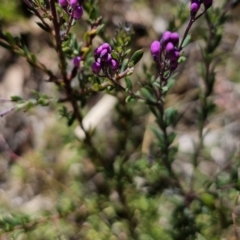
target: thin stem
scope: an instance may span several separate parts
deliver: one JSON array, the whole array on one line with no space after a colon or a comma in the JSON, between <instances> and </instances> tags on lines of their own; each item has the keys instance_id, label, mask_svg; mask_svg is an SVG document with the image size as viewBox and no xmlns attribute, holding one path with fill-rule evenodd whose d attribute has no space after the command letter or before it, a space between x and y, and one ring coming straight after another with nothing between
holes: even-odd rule
<instances>
[{"instance_id":1,"label":"thin stem","mask_svg":"<svg viewBox=\"0 0 240 240\"><path fill-rule=\"evenodd\" d=\"M127 74L120 74L114 77L114 78L109 74L106 72L107 77L116 87L125 92L126 92L126 88L123 87L118 81L126 75ZM127 93L134 98L137 99L141 100L145 102L149 105L156 106L158 105L157 102L152 101L148 99L145 99L144 97L137 95L133 92L130 90L128 90Z\"/></svg>"},{"instance_id":2,"label":"thin stem","mask_svg":"<svg viewBox=\"0 0 240 240\"><path fill-rule=\"evenodd\" d=\"M184 35L181 42L179 47L179 51L181 51L183 49L183 45L184 41L188 34L194 22L198 19L203 15L206 13L206 9L204 9L204 11L200 13L197 17L193 17L191 16L186 29L184 33Z\"/></svg>"},{"instance_id":3,"label":"thin stem","mask_svg":"<svg viewBox=\"0 0 240 240\"><path fill-rule=\"evenodd\" d=\"M73 20L73 13L72 11L67 27L66 32L64 34L63 40L65 40L71 28Z\"/></svg>"},{"instance_id":4,"label":"thin stem","mask_svg":"<svg viewBox=\"0 0 240 240\"><path fill-rule=\"evenodd\" d=\"M41 15L32 4L29 0L23 0L29 8L30 10L31 8L31 12L32 10L35 14L41 21L45 27L48 32L52 31L51 30L51 27L49 26Z\"/></svg>"},{"instance_id":5,"label":"thin stem","mask_svg":"<svg viewBox=\"0 0 240 240\"><path fill-rule=\"evenodd\" d=\"M52 16L52 18L54 29L53 35L55 39L56 43L56 48L60 62L60 68L61 74L63 78L64 86L67 97L69 100L72 106L74 115L85 134L85 142L87 146L91 149L92 154L100 161L101 165L104 166L104 159L98 152L94 146L92 142L91 136L88 131L84 128L83 123L83 118L81 112L80 112L78 104L74 97L74 92L72 88L71 87L71 82L69 78L68 80L66 69L66 63L64 53L62 49L62 42L60 34L60 27L58 21L57 13L54 0L50 0L50 5Z\"/></svg>"},{"instance_id":6,"label":"thin stem","mask_svg":"<svg viewBox=\"0 0 240 240\"><path fill-rule=\"evenodd\" d=\"M0 117L2 117L6 115L11 113L12 112L17 108L15 107L13 107L9 109L0 113Z\"/></svg>"},{"instance_id":7,"label":"thin stem","mask_svg":"<svg viewBox=\"0 0 240 240\"><path fill-rule=\"evenodd\" d=\"M172 165L171 160L169 157L169 146L170 148L169 140L169 136L167 132L167 125L164 119L164 107L163 103L159 102L158 109L160 113L160 118L157 122L159 126L163 133L163 144L164 146L162 148L162 157L163 163L168 171L169 175L174 180L174 184L181 192L184 196L184 192L179 180L175 174L172 168Z\"/></svg>"},{"instance_id":8,"label":"thin stem","mask_svg":"<svg viewBox=\"0 0 240 240\"><path fill-rule=\"evenodd\" d=\"M179 51L181 51L183 49L183 45L185 38L186 38L191 27L195 21L195 18L191 17L190 18L190 19L188 23L187 27L185 31L181 42L179 47Z\"/></svg>"}]
</instances>

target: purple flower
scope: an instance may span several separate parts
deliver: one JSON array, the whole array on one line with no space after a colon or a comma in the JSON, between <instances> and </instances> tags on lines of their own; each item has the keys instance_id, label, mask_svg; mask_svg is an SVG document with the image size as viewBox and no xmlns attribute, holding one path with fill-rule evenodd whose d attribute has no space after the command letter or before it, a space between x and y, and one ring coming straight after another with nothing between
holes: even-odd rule
<instances>
[{"instance_id":1,"label":"purple flower","mask_svg":"<svg viewBox=\"0 0 240 240\"><path fill-rule=\"evenodd\" d=\"M95 60L99 58L101 53L103 49L102 50L102 46L101 46L96 49L94 51Z\"/></svg>"},{"instance_id":2,"label":"purple flower","mask_svg":"<svg viewBox=\"0 0 240 240\"><path fill-rule=\"evenodd\" d=\"M156 41L152 42L152 43L150 47L150 50L153 57L158 57L160 53L161 47L160 42L159 41Z\"/></svg>"},{"instance_id":3,"label":"purple flower","mask_svg":"<svg viewBox=\"0 0 240 240\"><path fill-rule=\"evenodd\" d=\"M108 43L104 43L101 45L102 49L105 49L109 52L111 52L111 47Z\"/></svg>"},{"instance_id":4,"label":"purple flower","mask_svg":"<svg viewBox=\"0 0 240 240\"><path fill-rule=\"evenodd\" d=\"M199 9L201 4L200 4L198 0L193 0L191 3L190 8L191 17L192 15L194 17L197 13Z\"/></svg>"},{"instance_id":5,"label":"purple flower","mask_svg":"<svg viewBox=\"0 0 240 240\"><path fill-rule=\"evenodd\" d=\"M80 61L81 61L81 57L80 56L76 56L78 57L73 58L72 62L74 66L75 67L79 67Z\"/></svg>"},{"instance_id":6,"label":"purple flower","mask_svg":"<svg viewBox=\"0 0 240 240\"><path fill-rule=\"evenodd\" d=\"M67 7L68 5L68 4L67 0L58 0L59 5L62 7Z\"/></svg>"},{"instance_id":7,"label":"purple flower","mask_svg":"<svg viewBox=\"0 0 240 240\"><path fill-rule=\"evenodd\" d=\"M213 0L203 0L203 2L205 9L207 9L211 7L213 2Z\"/></svg>"},{"instance_id":8,"label":"purple flower","mask_svg":"<svg viewBox=\"0 0 240 240\"><path fill-rule=\"evenodd\" d=\"M115 59L111 59L110 63L110 67L112 70L116 70L118 68L119 64L117 60Z\"/></svg>"},{"instance_id":9,"label":"purple flower","mask_svg":"<svg viewBox=\"0 0 240 240\"><path fill-rule=\"evenodd\" d=\"M96 74L98 74L102 68L104 74L106 70L110 68L110 69L115 70L119 67L119 63L116 59L112 58L111 53L112 49L110 45L108 43L104 43L96 49L94 51L95 61L92 65L92 71Z\"/></svg>"},{"instance_id":10,"label":"purple flower","mask_svg":"<svg viewBox=\"0 0 240 240\"><path fill-rule=\"evenodd\" d=\"M161 43L165 44L170 41L170 38L172 33L169 31L165 31L167 32L164 32L161 39Z\"/></svg>"},{"instance_id":11,"label":"purple flower","mask_svg":"<svg viewBox=\"0 0 240 240\"><path fill-rule=\"evenodd\" d=\"M162 65L166 67L167 67L168 70L173 71L177 68L178 64L178 60L180 56L180 53L178 49L179 39L179 34L176 32L174 32L167 31L163 33L161 38L160 41L155 41L151 43L150 50L155 62L156 61L160 66L159 66L161 69ZM196 0L191 0L194 1L198 1Z\"/></svg>"},{"instance_id":12,"label":"purple flower","mask_svg":"<svg viewBox=\"0 0 240 240\"><path fill-rule=\"evenodd\" d=\"M180 56L180 54L178 50L175 50L169 54L168 58L172 61L178 61L178 60Z\"/></svg>"},{"instance_id":13,"label":"purple flower","mask_svg":"<svg viewBox=\"0 0 240 240\"><path fill-rule=\"evenodd\" d=\"M94 62L91 67L93 72L96 74L100 74L99 73L101 69L101 64L98 62Z\"/></svg>"},{"instance_id":14,"label":"purple flower","mask_svg":"<svg viewBox=\"0 0 240 240\"><path fill-rule=\"evenodd\" d=\"M78 4L78 0L70 0L69 3L72 7L76 7Z\"/></svg>"},{"instance_id":15,"label":"purple flower","mask_svg":"<svg viewBox=\"0 0 240 240\"><path fill-rule=\"evenodd\" d=\"M176 32L172 32L174 33L171 33L170 37L170 41L176 46L178 46L179 40L179 34Z\"/></svg>"},{"instance_id":16,"label":"purple flower","mask_svg":"<svg viewBox=\"0 0 240 240\"><path fill-rule=\"evenodd\" d=\"M108 52L108 50L107 49L103 49L100 54L100 58L107 56Z\"/></svg>"},{"instance_id":17,"label":"purple flower","mask_svg":"<svg viewBox=\"0 0 240 240\"><path fill-rule=\"evenodd\" d=\"M108 53L106 58L106 62L110 62L112 59L112 58L111 54Z\"/></svg>"},{"instance_id":18,"label":"purple flower","mask_svg":"<svg viewBox=\"0 0 240 240\"><path fill-rule=\"evenodd\" d=\"M81 18L83 14L83 10L82 6L77 6L73 11L73 18L77 20Z\"/></svg>"},{"instance_id":19,"label":"purple flower","mask_svg":"<svg viewBox=\"0 0 240 240\"><path fill-rule=\"evenodd\" d=\"M168 54L172 54L170 53L174 52L175 48L172 42L168 42L166 46L166 53Z\"/></svg>"}]
</instances>

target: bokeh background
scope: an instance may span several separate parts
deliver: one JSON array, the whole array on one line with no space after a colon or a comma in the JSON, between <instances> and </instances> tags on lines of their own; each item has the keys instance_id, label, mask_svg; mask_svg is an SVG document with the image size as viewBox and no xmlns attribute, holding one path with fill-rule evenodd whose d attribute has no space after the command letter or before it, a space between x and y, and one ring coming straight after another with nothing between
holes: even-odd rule
<instances>
[{"instance_id":1,"label":"bokeh background","mask_svg":"<svg viewBox=\"0 0 240 240\"><path fill-rule=\"evenodd\" d=\"M0 239L109 239L95 231L90 233L86 230L85 237L77 231L79 227L88 228L86 222L83 223L80 216L87 211L84 207L76 209L75 214L69 214L63 222L54 215L58 208L69 209L74 199L76 205L84 196L85 188L94 195L96 188L103 180L100 175L94 175L95 169L91 162L84 158L84 149L80 148L74 132L76 125L67 128L65 120L59 117L57 105L53 103L49 106L43 107L36 107L28 112L12 112L0 119L0 216L25 215L35 219L42 219L25 235L13 237L12 232L0 232ZM207 134L204 140L205 149L200 166L199 175L203 177L224 173L222 179L227 178L228 168L231 169L230 165L238 169L240 143L240 7L230 10L229 18L223 29L224 34L217 58L219 62L216 70L216 84L212 98L217 106L217 110L207 123L206 128ZM148 1L136 0L115 1L109 0L99 0L99 8L105 22L105 30L109 37L113 36L118 25L127 22L132 22L135 35L132 45L133 49L143 48L145 53L143 58L136 68L133 78L144 80L143 65L152 66L152 61L148 48L152 41L160 37L173 20L177 26L176 14L180 4L185 4L186 8L182 13L187 19L188 13L188 1L178 1L152 0ZM177 106L182 117L177 126L178 136L176 142L179 146L179 151L175 167L182 178L188 180L194 169L189 161L190 157L194 150L193 143L197 136L197 124L196 115L198 103L198 88L202 83L198 73L199 64L201 60L200 49L203 43L201 33L204 29L204 22L200 19L191 31L192 35L192 42L185 51L188 60L178 68L177 81L167 99L167 106ZM26 99L33 97L32 89L51 96L57 96L56 86L46 82L46 76L38 70L33 68L22 58L0 47L0 112L4 112L14 106L11 102L4 101L14 95L19 95ZM48 35L39 28L36 23L37 19L27 9L26 5L20 0L11 1L0 0L0 25L15 36L20 35L25 41L27 45L46 66L56 73L58 67L57 56L51 47ZM134 144L129 144L134 159L141 158L142 153L149 153L154 150L153 144L154 138L146 125L152 124L154 120L147 108L138 104L131 106L131 139ZM115 126L119 116L112 109L106 118L99 120L96 142L110 156L115 156L121 146L117 146ZM223 197L220 201L229 201L226 205L230 221L225 230L219 232L219 239L234 239L234 228L231 222L231 210L234 211L236 191L222 191ZM159 201L159 207L161 214L159 221L162 229L169 227L167 221L173 206L166 202L166 198L162 197ZM81 42L83 34L87 27L84 21L79 21L73 30ZM88 110L96 105L101 98L101 94L92 97L88 105ZM163 230L161 237L156 239L172 239ZM98 46L103 40L98 36L94 41L94 45ZM214 2L215 7L221 5L223 1L219 0ZM184 26L179 26L178 33L183 34ZM209 222L210 232L215 224ZM143 206L153 204L149 202L142 202ZM94 176L89 181L82 181L90 176ZM122 235L118 239L129 239ZM98 232L106 231L103 226ZM145 179L138 178L138 183Z\"/></svg>"}]
</instances>

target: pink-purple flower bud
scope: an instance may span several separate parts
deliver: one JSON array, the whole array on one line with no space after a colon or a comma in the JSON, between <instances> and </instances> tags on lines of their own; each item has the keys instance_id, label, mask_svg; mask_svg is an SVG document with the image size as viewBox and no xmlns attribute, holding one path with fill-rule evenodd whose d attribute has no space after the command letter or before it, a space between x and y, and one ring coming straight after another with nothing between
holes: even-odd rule
<instances>
[{"instance_id":1,"label":"pink-purple flower bud","mask_svg":"<svg viewBox=\"0 0 240 240\"><path fill-rule=\"evenodd\" d=\"M107 57L108 51L107 49L103 49L100 54L100 58L105 57Z\"/></svg>"},{"instance_id":2,"label":"pink-purple flower bud","mask_svg":"<svg viewBox=\"0 0 240 240\"><path fill-rule=\"evenodd\" d=\"M101 69L101 64L98 62L94 62L91 67L93 72L96 74L100 74L99 73Z\"/></svg>"},{"instance_id":3,"label":"pink-purple flower bud","mask_svg":"<svg viewBox=\"0 0 240 240\"><path fill-rule=\"evenodd\" d=\"M107 49L108 52L112 52L110 51L112 50L110 45L108 43L104 43L101 45L102 49Z\"/></svg>"},{"instance_id":4,"label":"pink-purple flower bud","mask_svg":"<svg viewBox=\"0 0 240 240\"><path fill-rule=\"evenodd\" d=\"M213 0L203 0L203 2L205 9L207 9L211 7L213 2Z\"/></svg>"},{"instance_id":5,"label":"pink-purple flower bud","mask_svg":"<svg viewBox=\"0 0 240 240\"><path fill-rule=\"evenodd\" d=\"M178 46L179 40L179 34L176 32L172 32L174 33L171 33L170 37L170 41L176 46Z\"/></svg>"},{"instance_id":6,"label":"pink-purple flower bud","mask_svg":"<svg viewBox=\"0 0 240 240\"><path fill-rule=\"evenodd\" d=\"M199 1L195 0L194 2L193 0L190 6L190 10L191 16L193 16L194 17L197 13L199 9L201 4L200 5Z\"/></svg>"},{"instance_id":7,"label":"pink-purple flower bud","mask_svg":"<svg viewBox=\"0 0 240 240\"><path fill-rule=\"evenodd\" d=\"M112 58L111 54L108 53L106 57L106 62L110 62L112 59Z\"/></svg>"},{"instance_id":8,"label":"pink-purple flower bud","mask_svg":"<svg viewBox=\"0 0 240 240\"><path fill-rule=\"evenodd\" d=\"M58 0L59 5L64 8L65 7L69 6L68 5L68 1L66 0Z\"/></svg>"},{"instance_id":9,"label":"pink-purple flower bud","mask_svg":"<svg viewBox=\"0 0 240 240\"><path fill-rule=\"evenodd\" d=\"M161 47L161 45L159 41L156 41L152 42L152 43L150 47L150 50L153 57L158 57L160 53Z\"/></svg>"},{"instance_id":10,"label":"pink-purple flower bud","mask_svg":"<svg viewBox=\"0 0 240 240\"><path fill-rule=\"evenodd\" d=\"M110 67L112 70L116 70L118 68L119 64L117 60L115 59L111 59L110 66Z\"/></svg>"},{"instance_id":11,"label":"pink-purple flower bud","mask_svg":"<svg viewBox=\"0 0 240 240\"><path fill-rule=\"evenodd\" d=\"M82 6L77 6L73 11L73 18L77 20L81 18L83 14L83 10Z\"/></svg>"},{"instance_id":12,"label":"pink-purple flower bud","mask_svg":"<svg viewBox=\"0 0 240 240\"><path fill-rule=\"evenodd\" d=\"M109 69L115 70L119 67L119 63L116 59L112 58L111 52L112 50L111 46L107 43L104 43L96 49L94 51L95 61L92 65L92 71L96 74L98 74L100 72L101 68L105 74L105 70L111 68Z\"/></svg>"},{"instance_id":13,"label":"pink-purple flower bud","mask_svg":"<svg viewBox=\"0 0 240 240\"><path fill-rule=\"evenodd\" d=\"M161 43L166 44L169 40L170 42L171 32L170 31L165 31L163 34L161 39Z\"/></svg>"},{"instance_id":14,"label":"pink-purple flower bud","mask_svg":"<svg viewBox=\"0 0 240 240\"><path fill-rule=\"evenodd\" d=\"M79 67L80 61L81 61L81 57L80 56L76 56L78 57L73 58L72 62L75 67Z\"/></svg>"},{"instance_id":15,"label":"pink-purple flower bud","mask_svg":"<svg viewBox=\"0 0 240 240\"><path fill-rule=\"evenodd\" d=\"M78 0L70 0L69 3L72 7L76 7L78 4Z\"/></svg>"},{"instance_id":16,"label":"pink-purple flower bud","mask_svg":"<svg viewBox=\"0 0 240 240\"><path fill-rule=\"evenodd\" d=\"M178 60L180 56L180 54L178 50L175 50L169 54L168 57L171 61L178 61Z\"/></svg>"},{"instance_id":17,"label":"pink-purple flower bud","mask_svg":"<svg viewBox=\"0 0 240 240\"><path fill-rule=\"evenodd\" d=\"M102 50L102 46L99 46L98 48L94 50L94 54L95 58L101 57L100 56L100 55L103 49Z\"/></svg>"},{"instance_id":18,"label":"pink-purple flower bud","mask_svg":"<svg viewBox=\"0 0 240 240\"><path fill-rule=\"evenodd\" d=\"M166 53L169 54L173 53L175 49L175 48L172 42L168 42L166 46Z\"/></svg>"}]
</instances>

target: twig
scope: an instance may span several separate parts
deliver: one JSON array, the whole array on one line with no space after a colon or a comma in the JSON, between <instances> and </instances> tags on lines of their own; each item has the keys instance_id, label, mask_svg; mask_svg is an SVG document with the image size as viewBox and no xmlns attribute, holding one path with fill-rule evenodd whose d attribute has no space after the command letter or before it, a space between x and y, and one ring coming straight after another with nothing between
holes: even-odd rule
<instances>
[{"instance_id":1,"label":"twig","mask_svg":"<svg viewBox=\"0 0 240 240\"><path fill-rule=\"evenodd\" d=\"M2 117L10 113L16 109L16 107L13 107L9 109L1 113L0 112L0 117Z\"/></svg>"}]
</instances>

